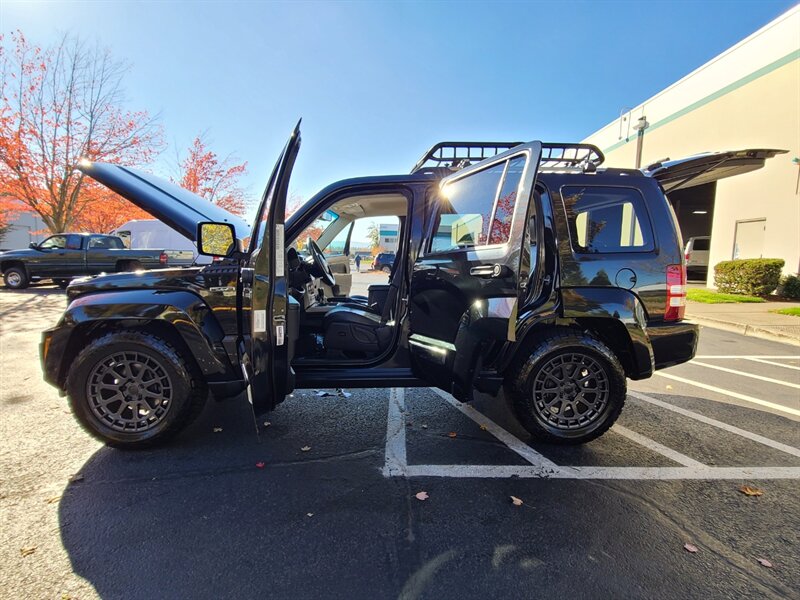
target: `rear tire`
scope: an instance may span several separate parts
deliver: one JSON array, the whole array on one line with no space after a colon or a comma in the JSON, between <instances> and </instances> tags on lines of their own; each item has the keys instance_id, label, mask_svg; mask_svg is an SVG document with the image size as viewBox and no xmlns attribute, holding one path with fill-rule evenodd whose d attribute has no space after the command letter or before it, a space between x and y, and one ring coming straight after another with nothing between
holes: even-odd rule
<instances>
[{"instance_id":1,"label":"rear tire","mask_svg":"<svg viewBox=\"0 0 800 600\"><path fill-rule=\"evenodd\" d=\"M181 431L201 412L208 394L207 387L191 362L165 340L146 332L121 331L109 334L92 341L83 349L70 367L66 386L70 404L77 419L89 434L113 447L132 450L152 447L164 443Z\"/></svg>"},{"instance_id":2,"label":"rear tire","mask_svg":"<svg viewBox=\"0 0 800 600\"><path fill-rule=\"evenodd\" d=\"M517 374L506 384L506 391L518 419L525 429L537 440L556 444L569 445L586 443L605 433L617 420L625 401L627 388L624 370L616 356L605 344L585 333L568 330L562 330L537 340L525 358L511 371Z\"/></svg>"},{"instance_id":3,"label":"rear tire","mask_svg":"<svg viewBox=\"0 0 800 600\"><path fill-rule=\"evenodd\" d=\"M4 271L3 275L5 286L11 289L26 289L29 285L29 279L24 267L11 267Z\"/></svg>"},{"instance_id":4,"label":"rear tire","mask_svg":"<svg viewBox=\"0 0 800 600\"><path fill-rule=\"evenodd\" d=\"M143 269L142 264L138 261L134 260L132 261L123 261L118 263L116 267L116 272L131 272Z\"/></svg>"},{"instance_id":5,"label":"rear tire","mask_svg":"<svg viewBox=\"0 0 800 600\"><path fill-rule=\"evenodd\" d=\"M53 279L54 283L60 288L62 289L66 289L71 281L68 279Z\"/></svg>"},{"instance_id":6,"label":"rear tire","mask_svg":"<svg viewBox=\"0 0 800 600\"><path fill-rule=\"evenodd\" d=\"M381 269L383 273L390 274L391 272L391 268L388 266L383 266Z\"/></svg>"}]
</instances>

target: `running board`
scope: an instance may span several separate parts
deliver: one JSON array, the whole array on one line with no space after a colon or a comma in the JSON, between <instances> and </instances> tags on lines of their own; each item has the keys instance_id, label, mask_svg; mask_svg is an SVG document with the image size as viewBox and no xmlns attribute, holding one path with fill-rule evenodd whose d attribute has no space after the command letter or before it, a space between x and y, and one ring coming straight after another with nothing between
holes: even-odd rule
<instances>
[{"instance_id":1,"label":"running board","mask_svg":"<svg viewBox=\"0 0 800 600\"><path fill-rule=\"evenodd\" d=\"M335 387L364 388L378 387L382 388L399 387L427 387L431 384L414 376L410 368L395 368L373 369L353 368L349 369L337 368L335 371L331 369L306 369L295 365L296 377L296 389L327 388Z\"/></svg>"}]
</instances>

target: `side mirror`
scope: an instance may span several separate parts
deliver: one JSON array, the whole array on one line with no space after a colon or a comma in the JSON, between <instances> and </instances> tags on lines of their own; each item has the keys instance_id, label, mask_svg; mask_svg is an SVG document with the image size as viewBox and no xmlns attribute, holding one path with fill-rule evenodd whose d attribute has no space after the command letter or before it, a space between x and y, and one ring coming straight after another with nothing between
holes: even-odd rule
<instances>
[{"instance_id":1,"label":"side mirror","mask_svg":"<svg viewBox=\"0 0 800 600\"><path fill-rule=\"evenodd\" d=\"M38 249L39 247L37 243L35 242L30 242L29 244L29 248L34 249Z\"/></svg>"},{"instance_id":2,"label":"side mirror","mask_svg":"<svg viewBox=\"0 0 800 600\"><path fill-rule=\"evenodd\" d=\"M230 256L237 249L234 226L229 223L202 222L198 224L197 231L197 246L199 254L208 256L225 257Z\"/></svg>"}]
</instances>

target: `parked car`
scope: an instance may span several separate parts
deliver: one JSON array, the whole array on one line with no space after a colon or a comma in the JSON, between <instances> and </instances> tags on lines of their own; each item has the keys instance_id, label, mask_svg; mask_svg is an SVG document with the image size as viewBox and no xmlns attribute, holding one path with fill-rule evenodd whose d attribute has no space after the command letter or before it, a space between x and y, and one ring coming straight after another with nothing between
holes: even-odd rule
<instances>
[{"instance_id":1,"label":"parked car","mask_svg":"<svg viewBox=\"0 0 800 600\"><path fill-rule=\"evenodd\" d=\"M710 237L705 236L689 237L686 244L685 251L685 258L688 277L707 277L709 259Z\"/></svg>"},{"instance_id":2,"label":"parked car","mask_svg":"<svg viewBox=\"0 0 800 600\"><path fill-rule=\"evenodd\" d=\"M110 164L83 164L83 172L196 240L201 254L226 257L232 264L96 276L73 283L68 290L68 306L57 326L42 333L41 356L45 379L67 395L75 416L91 434L118 448L141 448L163 442L183 429L200 412L210 390L218 400L245 392L256 414L273 409L295 388L436 386L467 402L478 391L496 395L504 388L522 425L539 440L570 444L588 442L609 429L619 415L626 397L626 378L643 379L660 369L690 360L695 354L699 328L685 321L685 265L677 223L663 189L685 186L694 172L701 183L760 166L777 151L745 151L701 156L641 170L602 167L603 155L596 147L582 144L442 143L428 151L408 175L351 178L328 185L286 220L284 216L290 175L301 143L298 124L278 160L250 231L232 216L204 200L148 174ZM400 220L398 263L387 285L371 287L367 300L330 294L337 282L323 249L358 217L387 216L388 212ZM326 210L336 215L312 238L307 230ZM304 236L302 256L296 240Z\"/></svg>"},{"instance_id":3,"label":"parked car","mask_svg":"<svg viewBox=\"0 0 800 600\"><path fill-rule=\"evenodd\" d=\"M372 268L374 270L378 270L388 274L391 273L392 268L394 264L395 258L395 253L378 253L375 257Z\"/></svg>"},{"instance_id":4,"label":"parked car","mask_svg":"<svg viewBox=\"0 0 800 600\"><path fill-rule=\"evenodd\" d=\"M191 265L193 261L192 252L155 249L127 249L119 236L84 233L64 233L50 236L38 244L32 242L28 249L7 251L0 254L0 266L6 287L13 289L22 289L27 287L31 281L50 279L62 287L66 287L71 278L94 274Z\"/></svg>"}]
</instances>

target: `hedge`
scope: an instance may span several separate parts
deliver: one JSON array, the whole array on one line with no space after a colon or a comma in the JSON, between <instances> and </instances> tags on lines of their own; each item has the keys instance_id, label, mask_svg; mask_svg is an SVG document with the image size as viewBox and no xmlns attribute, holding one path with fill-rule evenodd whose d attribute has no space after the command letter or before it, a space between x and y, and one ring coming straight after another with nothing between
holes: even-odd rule
<instances>
[{"instance_id":1,"label":"hedge","mask_svg":"<svg viewBox=\"0 0 800 600\"><path fill-rule=\"evenodd\" d=\"M785 263L783 259L765 259L748 259L725 261L718 263L714 268L715 274L714 278L715 284L719 291L728 293L766 296L772 293L777 287L780 281L782 269Z\"/></svg>"},{"instance_id":2,"label":"hedge","mask_svg":"<svg viewBox=\"0 0 800 600\"><path fill-rule=\"evenodd\" d=\"M800 276L796 275L788 275L782 279L779 288L778 293L783 297L791 299L800 299Z\"/></svg>"}]
</instances>

